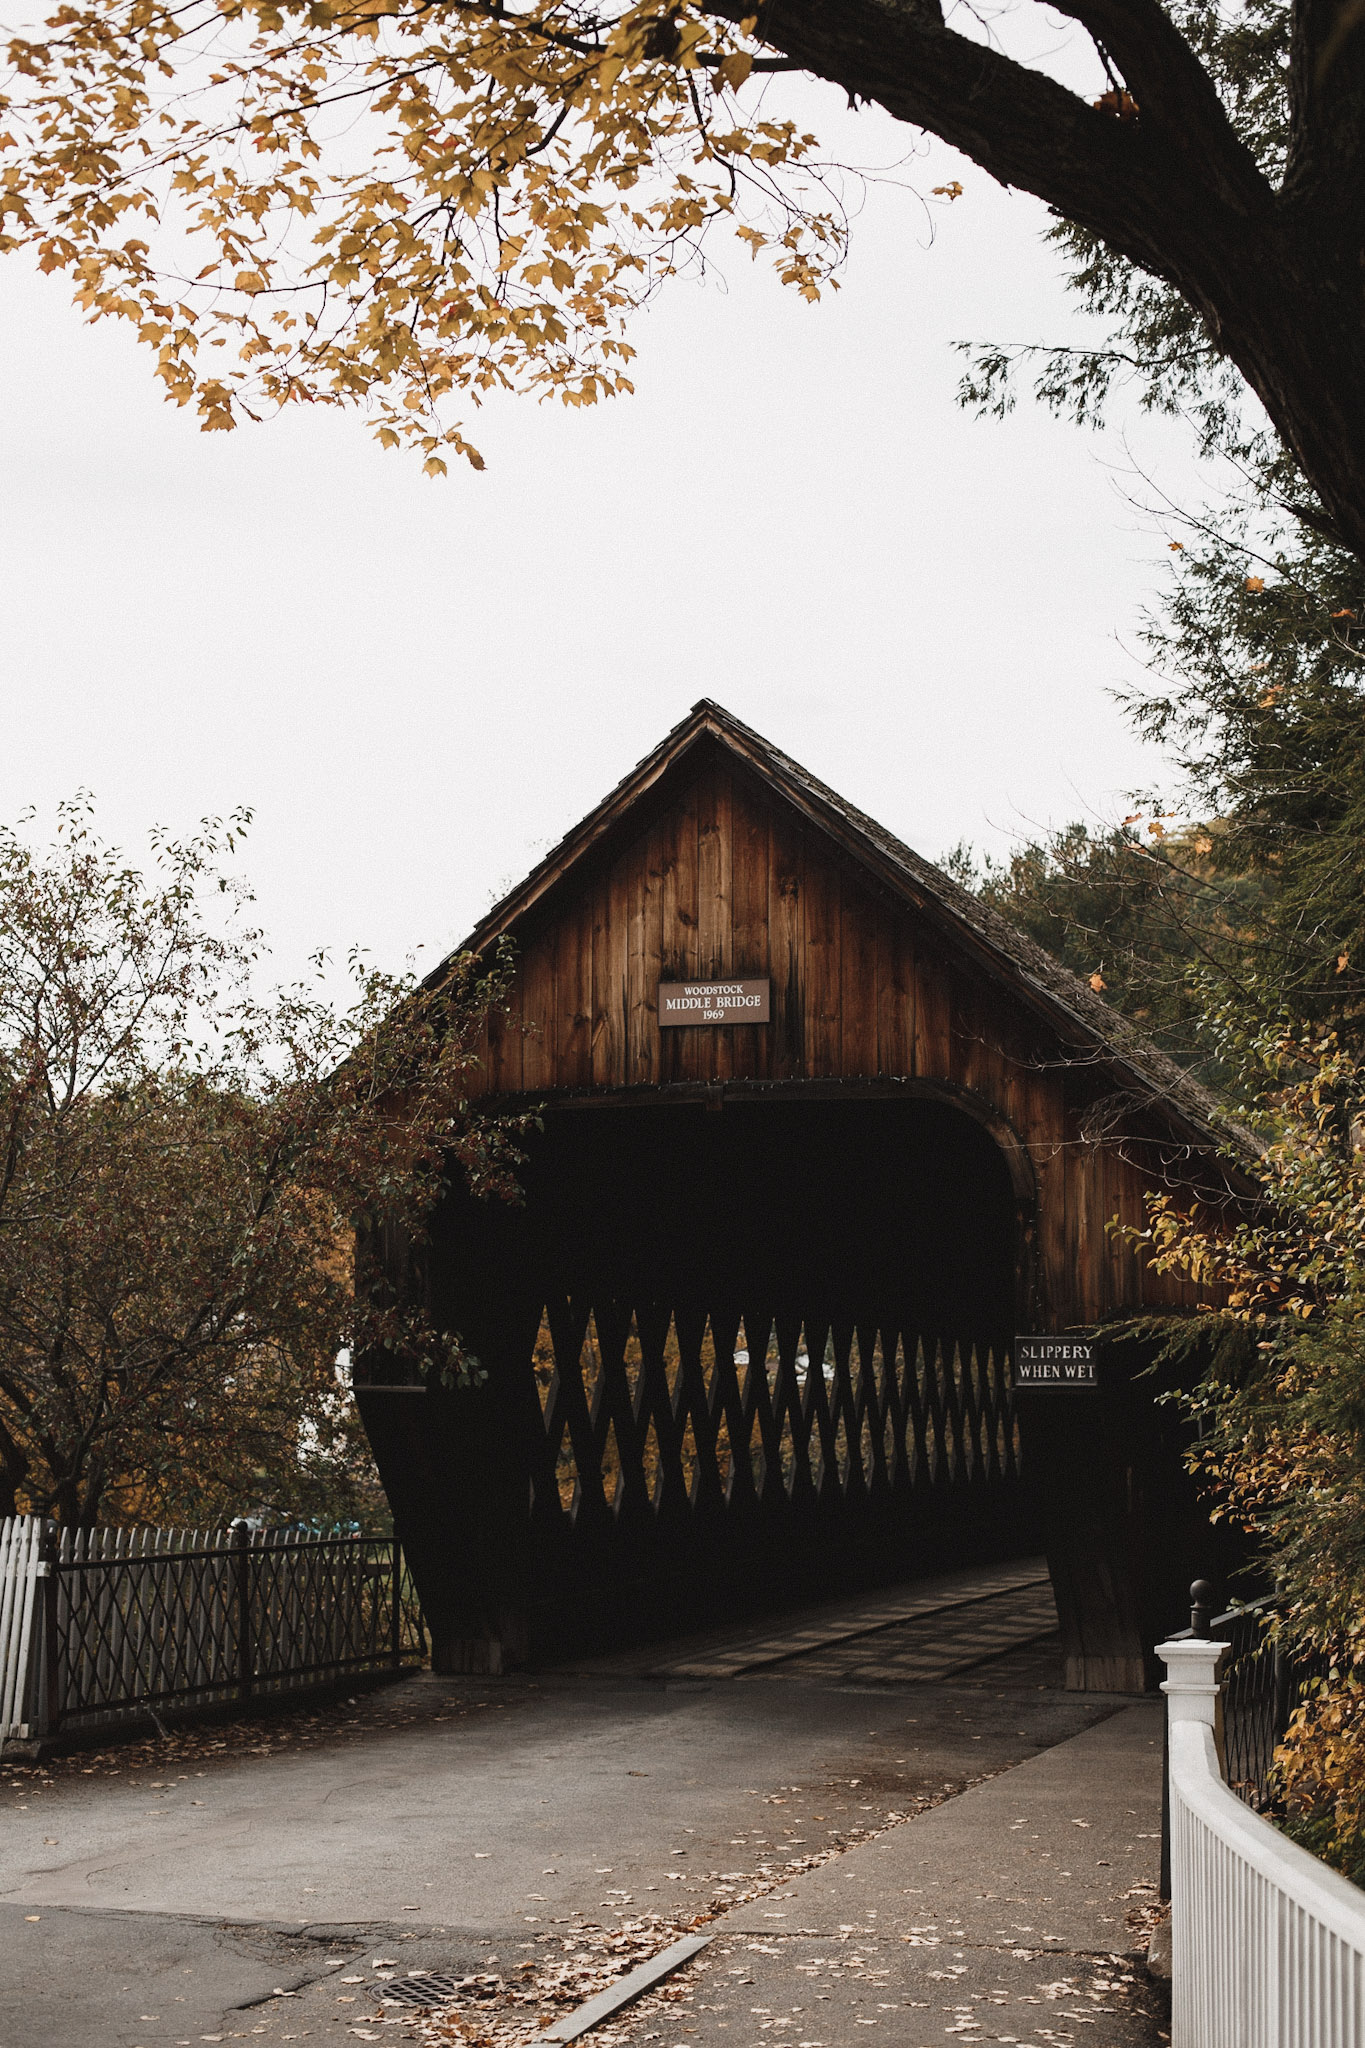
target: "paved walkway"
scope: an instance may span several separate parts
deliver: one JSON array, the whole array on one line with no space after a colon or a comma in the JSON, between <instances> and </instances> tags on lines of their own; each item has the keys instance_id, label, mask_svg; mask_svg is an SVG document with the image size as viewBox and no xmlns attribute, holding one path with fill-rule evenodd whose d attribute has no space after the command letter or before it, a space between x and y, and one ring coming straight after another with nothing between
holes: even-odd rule
<instances>
[{"instance_id":1,"label":"paved walkway","mask_svg":"<svg viewBox=\"0 0 1365 2048\"><path fill-rule=\"evenodd\" d=\"M900 2048L940 2048L952 2041L1129 2048L1160 2038L1131 1949L1133 1904L1151 1899L1159 1861L1161 1727L1158 1703L1146 1701L1123 1709L1096 1727L845 1854L762 1900L724 1916L687 2002L697 2040L735 2047L783 2038L799 2048L835 2048L877 2029Z\"/></svg>"},{"instance_id":2,"label":"paved walkway","mask_svg":"<svg viewBox=\"0 0 1365 2048\"><path fill-rule=\"evenodd\" d=\"M337 1713L291 1747L285 1730L206 1754L174 1739L146 1760L66 1758L43 1773L0 1767L0 2048L176 2048L214 2038L348 2039L375 2033L376 1998L395 1970L419 1965L479 1977L498 2014L492 2039L560 1978L583 1989L700 1915L723 1929L696 1986L742 1969L762 2007L818 1963L789 1944L812 1940L848 1980L850 1930L862 1949L893 1921L896 1999L908 1997L949 1938L1005 1969L965 1906L996 1841L1026 1845L1034 1795L1006 1794L1031 1771L1153 1711L1145 1705L1112 1719L1124 1702L1063 1694L1035 1576L1024 1569L1007 1585L911 1590L897 1616L858 1605L793 1619L736 1658L736 1632L681 1651L671 1664L737 1663L735 1676L652 1676L621 1669L483 1682L420 1678ZM791 2013L728 2014L695 1992L634 2011L620 2041L671 2031L787 2034ZM1062 1936L1057 1955L1081 1954L1081 1920L1091 1941L1125 1943L1118 1892L1098 1912L1077 1895L1071 1919L1041 1931ZM1039 1833L1038 1868L1050 1874L1059 1839L1093 1849L1114 1830L1080 1806ZM1124 1799L1151 1764L1151 1749L1112 1750L1106 1774ZM871 2017L828 1992L827 2048ZM939 1876L894 1861L890 1844L920 1844ZM1148 1827L1133 1822L1133 1858L1153 1860ZM827 1859L784 1897L784 1878L816 1858ZM1094 2048L1156 2036L1088 2033ZM936 1950L911 1928L942 1922ZM1019 1810L991 1820L988 1794ZM939 1892L951 1871L968 1890ZM902 1826L894 1819L948 1801Z\"/></svg>"}]
</instances>

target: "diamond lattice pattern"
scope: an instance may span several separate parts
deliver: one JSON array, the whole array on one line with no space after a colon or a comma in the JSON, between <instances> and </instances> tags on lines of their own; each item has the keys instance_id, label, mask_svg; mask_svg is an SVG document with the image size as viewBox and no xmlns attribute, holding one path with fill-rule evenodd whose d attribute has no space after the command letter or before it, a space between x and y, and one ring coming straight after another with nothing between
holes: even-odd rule
<instances>
[{"instance_id":1,"label":"diamond lattice pattern","mask_svg":"<svg viewBox=\"0 0 1365 2048\"><path fill-rule=\"evenodd\" d=\"M615 1303L581 1307L566 1301L544 1307L531 1362L543 1427L532 1481L537 1518L580 1522L633 1514L657 1517L803 1497L830 1504L897 1491L956 1487L1018 1477L1020 1457L1007 1352L945 1343L902 1330L677 1310L628 1310Z\"/></svg>"}]
</instances>

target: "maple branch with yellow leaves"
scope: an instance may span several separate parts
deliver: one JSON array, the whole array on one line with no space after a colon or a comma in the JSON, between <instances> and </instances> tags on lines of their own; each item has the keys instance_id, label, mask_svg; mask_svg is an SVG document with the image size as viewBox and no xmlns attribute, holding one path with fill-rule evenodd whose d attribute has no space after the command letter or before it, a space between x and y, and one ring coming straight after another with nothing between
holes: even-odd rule
<instances>
[{"instance_id":1,"label":"maple branch with yellow leaves","mask_svg":"<svg viewBox=\"0 0 1365 2048\"><path fill-rule=\"evenodd\" d=\"M505 388L582 404L630 390L629 316L725 225L810 301L833 283L847 239L809 134L770 103L784 71L801 70L948 142L1002 182L1035 193L1065 221L1175 293L1192 309L1209 350L1237 367L1320 502L1315 515L1358 556L1365 555L1365 339L1357 303L1340 283L1358 262L1365 205L1365 31L1333 0L1284 0L1277 108L1252 115L1214 66L1185 0L1064 0L1061 8L1089 37L1101 92L1088 98L1001 51L980 22L950 23L936 0L788 0L583 6L568 0L188 0L66 0L40 36L10 38L0 247L34 249L43 268L68 272L88 313L133 322L169 394L212 429L295 402L367 406L385 444L413 443L436 472L450 451L480 460L448 409Z\"/></svg>"}]
</instances>

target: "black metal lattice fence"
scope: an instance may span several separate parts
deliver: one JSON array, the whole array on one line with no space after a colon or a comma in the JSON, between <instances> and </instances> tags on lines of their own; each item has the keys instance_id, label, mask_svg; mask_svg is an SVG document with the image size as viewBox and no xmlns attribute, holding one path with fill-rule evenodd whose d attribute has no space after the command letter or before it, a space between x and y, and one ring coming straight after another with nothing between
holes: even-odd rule
<instances>
[{"instance_id":1,"label":"black metal lattice fence","mask_svg":"<svg viewBox=\"0 0 1365 2048\"><path fill-rule=\"evenodd\" d=\"M1229 1645L1222 1678L1224 1774L1229 1787L1258 1811L1268 1806L1270 1777L1275 1748L1285 1732L1298 1692L1299 1676L1269 1631L1276 1603L1268 1597L1216 1616L1210 1624L1210 1638Z\"/></svg>"},{"instance_id":2,"label":"black metal lattice fence","mask_svg":"<svg viewBox=\"0 0 1365 2048\"><path fill-rule=\"evenodd\" d=\"M205 1707L221 1701L239 1702L420 1662L426 1650L421 1611L397 1542L388 1538L253 1529L241 1522L219 1531L137 1530L49 1531L40 1548L24 1718L29 1736L41 1737Z\"/></svg>"},{"instance_id":3,"label":"black metal lattice fence","mask_svg":"<svg viewBox=\"0 0 1365 2048\"><path fill-rule=\"evenodd\" d=\"M1207 1638L1226 1644L1228 1653L1221 1666L1223 1770L1228 1786L1257 1811L1272 1811L1276 1802L1272 1771L1275 1750L1287 1732L1292 1715L1311 1681L1327 1673L1326 1658L1290 1653L1274 1631L1277 1600L1270 1594L1209 1619Z\"/></svg>"}]
</instances>

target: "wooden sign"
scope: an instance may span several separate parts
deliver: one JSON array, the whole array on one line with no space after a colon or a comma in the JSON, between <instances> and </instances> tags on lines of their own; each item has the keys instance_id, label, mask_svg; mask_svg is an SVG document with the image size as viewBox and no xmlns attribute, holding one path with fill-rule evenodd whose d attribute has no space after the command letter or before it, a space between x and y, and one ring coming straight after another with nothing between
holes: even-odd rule
<instances>
[{"instance_id":1,"label":"wooden sign","mask_svg":"<svg viewBox=\"0 0 1365 2048\"><path fill-rule=\"evenodd\" d=\"M1096 1387L1096 1345L1091 1340L1049 1335L1030 1336L1020 1335L1015 1339L1014 1362L1014 1380L1016 1387L1035 1386L1058 1387Z\"/></svg>"},{"instance_id":2,"label":"wooden sign","mask_svg":"<svg viewBox=\"0 0 1365 2048\"><path fill-rule=\"evenodd\" d=\"M660 1027L691 1025L767 1024L770 1020L770 980L765 978L720 982L678 983L660 983L658 990L658 1020Z\"/></svg>"}]
</instances>

